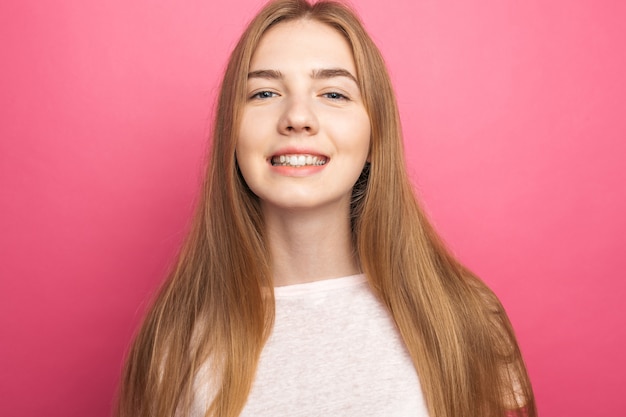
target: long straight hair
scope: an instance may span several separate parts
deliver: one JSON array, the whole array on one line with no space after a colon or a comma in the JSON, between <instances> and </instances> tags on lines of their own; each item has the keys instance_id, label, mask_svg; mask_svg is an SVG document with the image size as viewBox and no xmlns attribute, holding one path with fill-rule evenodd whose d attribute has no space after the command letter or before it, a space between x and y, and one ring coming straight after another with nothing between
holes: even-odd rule
<instances>
[{"instance_id":1,"label":"long straight hair","mask_svg":"<svg viewBox=\"0 0 626 417\"><path fill-rule=\"evenodd\" d=\"M271 331L274 318L274 299L268 247L258 198L249 190L238 169L235 151L251 58L263 34L270 28L287 20L309 19L329 25L345 37L352 47L359 85L371 123L371 159L355 185L351 210L353 244L362 268L374 292L389 310L416 368L431 417L492 417L515 416L536 417L536 410L531 387L513 331L501 304L490 290L450 254L420 208L406 172L400 123L394 93L383 59L355 13L342 4L323 0L312 5L303 0L278 0L267 5L249 24L231 55L221 87L205 181L193 225L176 264L145 319L128 356L121 385L116 413L118 417L165 417L188 415L194 395L194 379L203 368L211 375L212 392L205 416L232 417L239 415L247 400L263 346Z\"/></svg>"}]
</instances>

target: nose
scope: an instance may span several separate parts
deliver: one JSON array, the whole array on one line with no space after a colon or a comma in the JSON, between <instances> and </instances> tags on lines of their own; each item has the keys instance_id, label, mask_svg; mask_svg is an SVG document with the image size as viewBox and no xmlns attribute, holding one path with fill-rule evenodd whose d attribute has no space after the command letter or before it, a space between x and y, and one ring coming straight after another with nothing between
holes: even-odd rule
<instances>
[{"instance_id":1,"label":"nose","mask_svg":"<svg viewBox=\"0 0 626 417\"><path fill-rule=\"evenodd\" d=\"M313 107L314 103L309 99L305 97L299 97L293 96L284 101L285 107L279 121L278 128L281 133L287 135L295 133L304 133L310 135L316 134L319 128L319 123Z\"/></svg>"}]
</instances>

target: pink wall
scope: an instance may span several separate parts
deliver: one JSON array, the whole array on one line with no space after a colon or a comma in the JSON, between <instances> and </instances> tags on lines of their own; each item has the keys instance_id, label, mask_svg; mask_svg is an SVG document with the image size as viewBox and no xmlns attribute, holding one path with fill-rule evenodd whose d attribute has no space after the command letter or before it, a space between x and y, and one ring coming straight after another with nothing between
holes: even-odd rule
<instances>
[{"instance_id":1,"label":"pink wall","mask_svg":"<svg viewBox=\"0 0 626 417\"><path fill-rule=\"evenodd\" d=\"M164 275L185 230L197 188L219 75L239 31L260 5L259 0L213 1L61 1L10 0L0 3L0 40L3 50L0 85L0 416L107 416L126 347L148 299ZM396 0L389 9L376 0L353 0L388 61L402 110L410 167L429 213L455 252L497 291L516 326L543 416L622 416L626 383L626 283L626 193L626 110L624 2L583 0L527 1L473 0L462 2Z\"/></svg>"}]
</instances>

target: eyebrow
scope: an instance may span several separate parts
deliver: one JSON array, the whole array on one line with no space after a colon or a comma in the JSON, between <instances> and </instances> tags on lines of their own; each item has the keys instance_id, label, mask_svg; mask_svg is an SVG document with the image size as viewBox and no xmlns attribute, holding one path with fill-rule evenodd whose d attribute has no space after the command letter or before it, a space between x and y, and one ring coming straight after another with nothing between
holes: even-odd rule
<instances>
[{"instance_id":1,"label":"eyebrow","mask_svg":"<svg viewBox=\"0 0 626 417\"><path fill-rule=\"evenodd\" d=\"M337 77L346 77L352 80L358 85L356 77L346 70L342 68L330 68L328 69L323 69L313 70L312 75L312 79L327 79Z\"/></svg>"},{"instance_id":2,"label":"eyebrow","mask_svg":"<svg viewBox=\"0 0 626 417\"><path fill-rule=\"evenodd\" d=\"M358 82L355 76L350 73L349 71L342 68L330 68L326 69L314 69L311 74L311 78L318 80L319 79L328 79L336 77L346 77L353 81L358 85ZM248 73L248 79L255 78L259 78L273 80L282 80L284 77L280 71L276 70L256 70Z\"/></svg>"},{"instance_id":3,"label":"eyebrow","mask_svg":"<svg viewBox=\"0 0 626 417\"><path fill-rule=\"evenodd\" d=\"M257 70L248 73L248 79L254 78L258 78L274 80L278 80L283 79L283 76L281 72L276 70Z\"/></svg>"}]
</instances>

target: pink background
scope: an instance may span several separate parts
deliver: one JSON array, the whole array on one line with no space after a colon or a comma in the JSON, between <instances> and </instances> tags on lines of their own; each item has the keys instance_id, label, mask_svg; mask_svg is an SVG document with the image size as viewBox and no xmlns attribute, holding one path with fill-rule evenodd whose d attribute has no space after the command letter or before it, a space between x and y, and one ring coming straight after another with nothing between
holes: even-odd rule
<instances>
[{"instance_id":1,"label":"pink background","mask_svg":"<svg viewBox=\"0 0 626 417\"><path fill-rule=\"evenodd\" d=\"M242 28L261 4L259 0L218 1L86 1L6 0L0 4L1 77L0 84L0 416L108 416L125 350L153 291L162 280L187 227L196 195L218 82L228 54ZM543 416L622 416L626 405L625 218L626 107L625 2L588 0L518 1L486 0L399 1L353 0L388 62L402 111L410 171L436 225L457 255L486 280L500 296L517 330Z\"/></svg>"}]
</instances>

